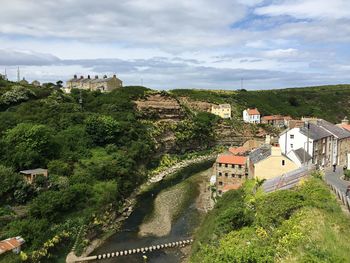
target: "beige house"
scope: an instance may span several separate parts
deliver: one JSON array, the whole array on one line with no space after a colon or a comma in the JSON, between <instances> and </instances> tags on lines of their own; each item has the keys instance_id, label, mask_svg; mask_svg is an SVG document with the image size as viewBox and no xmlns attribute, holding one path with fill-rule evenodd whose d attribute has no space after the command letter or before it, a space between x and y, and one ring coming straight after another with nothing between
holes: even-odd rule
<instances>
[{"instance_id":1,"label":"beige house","mask_svg":"<svg viewBox=\"0 0 350 263\"><path fill-rule=\"evenodd\" d=\"M211 108L211 113L221 117L221 118L228 119L226 118L231 118L231 105L229 104L220 104L218 105L213 105Z\"/></svg>"},{"instance_id":2,"label":"beige house","mask_svg":"<svg viewBox=\"0 0 350 263\"><path fill-rule=\"evenodd\" d=\"M48 171L47 169L37 168L38 169L26 170L20 171L21 174L23 174L25 179L29 184L33 184L34 181L37 176L41 175L47 178L48 176Z\"/></svg>"},{"instance_id":3,"label":"beige house","mask_svg":"<svg viewBox=\"0 0 350 263\"><path fill-rule=\"evenodd\" d=\"M65 93L70 93L71 89L75 88L77 89L81 89L95 91L99 90L102 92L109 92L115 89L123 87L122 86L122 81L114 75L112 77L108 77L104 74L103 78L99 78L96 74L95 78L91 78L89 74L85 79L83 75L79 78L78 79L76 74L72 79L68 80L64 89Z\"/></svg>"},{"instance_id":4,"label":"beige house","mask_svg":"<svg viewBox=\"0 0 350 263\"><path fill-rule=\"evenodd\" d=\"M41 85L39 81L35 80L31 83L31 84L36 87L39 87Z\"/></svg>"},{"instance_id":5,"label":"beige house","mask_svg":"<svg viewBox=\"0 0 350 263\"><path fill-rule=\"evenodd\" d=\"M284 155L282 155L280 147L267 145L265 145L253 151L249 155L249 173L250 177L262 179L270 179L281 175L294 170L298 168L298 165L296 164Z\"/></svg>"}]
</instances>

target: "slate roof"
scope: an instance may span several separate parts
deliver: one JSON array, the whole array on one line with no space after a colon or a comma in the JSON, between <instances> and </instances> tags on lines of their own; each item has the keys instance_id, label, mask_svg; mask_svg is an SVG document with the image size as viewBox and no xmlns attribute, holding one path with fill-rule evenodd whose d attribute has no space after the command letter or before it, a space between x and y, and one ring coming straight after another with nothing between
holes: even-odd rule
<instances>
[{"instance_id":1,"label":"slate roof","mask_svg":"<svg viewBox=\"0 0 350 263\"><path fill-rule=\"evenodd\" d=\"M298 159L303 163L304 159L304 155L305 157L305 162L307 162L313 158L302 148L298 148L300 149L294 150L293 151Z\"/></svg>"},{"instance_id":2,"label":"slate roof","mask_svg":"<svg viewBox=\"0 0 350 263\"><path fill-rule=\"evenodd\" d=\"M271 155L271 146L269 145L263 145L250 153L249 156L250 162L252 162L254 164L259 162L265 159Z\"/></svg>"},{"instance_id":3,"label":"slate roof","mask_svg":"<svg viewBox=\"0 0 350 263\"><path fill-rule=\"evenodd\" d=\"M329 132L337 137L337 138L342 139L349 137L350 137L350 132L339 127L331 123L324 120L318 120L318 125L319 125L324 128Z\"/></svg>"},{"instance_id":4,"label":"slate roof","mask_svg":"<svg viewBox=\"0 0 350 263\"><path fill-rule=\"evenodd\" d=\"M312 123L309 123L309 138L313 140L317 140L331 136L332 134L323 128L322 128L319 126ZM300 128L300 132L306 136L308 136L308 124L305 124L304 126Z\"/></svg>"},{"instance_id":5,"label":"slate roof","mask_svg":"<svg viewBox=\"0 0 350 263\"><path fill-rule=\"evenodd\" d=\"M319 119L321 120L317 120L317 124L309 123L309 128L310 126L309 132L310 139L317 140L331 136L333 136L339 139L342 139L350 137L350 132L335 125L329 122ZM308 132L307 124L304 125L304 126L300 128L300 132L306 136L307 136Z\"/></svg>"}]
</instances>

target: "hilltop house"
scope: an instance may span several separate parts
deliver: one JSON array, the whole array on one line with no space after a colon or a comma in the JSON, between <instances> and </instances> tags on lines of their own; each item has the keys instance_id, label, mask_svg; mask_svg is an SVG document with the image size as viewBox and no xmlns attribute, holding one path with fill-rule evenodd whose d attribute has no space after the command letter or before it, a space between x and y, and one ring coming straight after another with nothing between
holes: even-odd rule
<instances>
[{"instance_id":1,"label":"hilltop house","mask_svg":"<svg viewBox=\"0 0 350 263\"><path fill-rule=\"evenodd\" d=\"M226 153L218 155L217 159L214 165L214 173L216 177L217 193L220 195L225 192L232 189L232 187L236 188L240 186L245 179L248 178L247 162L247 158L244 156L237 156L231 153Z\"/></svg>"},{"instance_id":2,"label":"hilltop house","mask_svg":"<svg viewBox=\"0 0 350 263\"><path fill-rule=\"evenodd\" d=\"M252 151L249 155L249 176L254 178L265 179L270 179L281 175L294 170L298 168L298 165L296 164L286 156L282 154L279 146L264 145L259 148Z\"/></svg>"},{"instance_id":3,"label":"hilltop house","mask_svg":"<svg viewBox=\"0 0 350 263\"><path fill-rule=\"evenodd\" d=\"M231 105L229 104L220 104L218 105L213 105L211 108L211 113L221 117L221 118L228 119L226 118L231 118Z\"/></svg>"},{"instance_id":4,"label":"hilltop house","mask_svg":"<svg viewBox=\"0 0 350 263\"><path fill-rule=\"evenodd\" d=\"M20 174L24 175L24 177L27 183L32 184L37 176L41 175L47 178L48 176L48 171L47 169L37 168L38 169L26 170L20 171Z\"/></svg>"},{"instance_id":5,"label":"hilltop house","mask_svg":"<svg viewBox=\"0 0 350 263\"><path fill-rule=\"evenodd\" d=\"M247 123L260 123L260 112L255 108L251 109L249 108L243 111L243 121Z\"/></svg>"},{"instance_id":6,"label":"hilltop house","mask_svg":"<svg viewBox=\"0 0 350 263\"><path fill-rule=\"evenodd\" d=\"M319 166L330 166L334 164L341 165L347 165L347 157L350 152L350 132L347 130L332 124L322 119L311 120L303 126L287 130L280 135L279 140L279 144L281 145L282 153L290 156L290 152L294 150L304 149L305 152L312 157L312 163ZM302 154L304 163L304 158L305 154Z\"/></svg>"},{"instance_id":7,"label":"hilltop house","mask_svg":"<svg viewBox=\"0 0 350 263\"><path fill-rule=\"evenodd\" d=\"M73 75L75 76L71 79L67 81L66 86L63 90L67 93L70 93L71 89L75 88L77 89L81 89L94 91L99 90L102 92L108 92L113 90L117 88L121 88L122 86L122 81L114 75L112 76L114 77L107 77L107 75L104 75L104 77L100 79L97 75L93 78L91 78L89 74L85 79L83 75L79 78L77 78L77 75Z\"/></svg>"},{"instance_id":8,"label":"hilltop house","mask_svg":"<svg viewBox=\"0 0 350 263\"><path fill-rule=\"evenodd\" d=\"M5 239L5 240L0 241L0 255L6 252L11 251L14 253L18 254L21 250L21 245L25 243L25 241L21 236L17 236L17 237Z\"/></svg>"},{"instance_id":9,"label":"hilltop house","mask_svg":"<svg viewBox=\"0 0 350 263\"><path fill-rule=\"evenodd\" d=\"M39 81L35 80L31 83L31 84L36 87L39 87L41 85Z\"/></svg>"}]
</instances>

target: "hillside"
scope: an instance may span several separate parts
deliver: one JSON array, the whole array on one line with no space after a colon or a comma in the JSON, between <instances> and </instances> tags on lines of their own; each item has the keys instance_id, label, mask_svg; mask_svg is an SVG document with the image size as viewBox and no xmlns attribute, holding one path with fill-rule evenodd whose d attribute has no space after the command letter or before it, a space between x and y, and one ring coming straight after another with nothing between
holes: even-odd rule
<instances>
[{"instance_id":1,"label":"hillside","mask_svg":"<svg viewBox=\"0 0 350 263\"><path fill-rule=\"evenodd\" d=\"M187 97L195 101L201 101L213 103L229 103L233 106L236 117L240 116L243 109L247 107L257 107L263 115L278 114L289 115L293 117L314 116L325 119L332 122L338 122L346 116L350 116L350 85L333 85L327 86L269 90L253 91L238 90L236 91L216 91L179 89L169 91L177 97Z\"/></svg>"},{"instance_id":2,"label":"hillside","mask_svg":"<svg viewBox=\"0 0 350 263\"><path fill-rule=\"evenodd\" d=\"M319 178L311 178L292 190L287 190L266 194L260 193L254 194L252 190L253 182L249 182L240 190L229 191L218 201L214 209L209 213L196 234L191 262L205 263L258 262L350 262L348 251L350 251L350 221L348 216L343 213L334 196Z\"/></svg>"}]
</instances>

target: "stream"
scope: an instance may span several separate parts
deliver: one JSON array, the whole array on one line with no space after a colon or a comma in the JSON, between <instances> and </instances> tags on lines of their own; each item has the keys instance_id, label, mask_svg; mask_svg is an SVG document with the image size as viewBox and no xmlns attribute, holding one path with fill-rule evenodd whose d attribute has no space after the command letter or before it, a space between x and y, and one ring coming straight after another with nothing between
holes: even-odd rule
<instances>
[{"instance_id":1,"label":"stream","mask_svg":"<svg viewBox=\"0 0 350 263\"><path fill-rule=\"evenodd\" d=\"M94 255L144 247L178 241L191 238L195 230L199 225L205 214L204 210L205 202L210 203L210 194L208 188L212 162L208 162L186 168L170 178L156 184L148 191L139 196L134 210L127 220L125 220L121 230L112 236L101 246L93 252ZM183 248L174 248L155 251L119 257L111 259L100 260L95 262L114 262L127 263L148 262L159 263L163 262L170 263L178 263L186 261L185 259L190 250L190 246ZM146 262L143 258L144 254L147 258ZM146 227L147 231L143 231Z\"/></svg>"}]
</instances>

